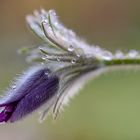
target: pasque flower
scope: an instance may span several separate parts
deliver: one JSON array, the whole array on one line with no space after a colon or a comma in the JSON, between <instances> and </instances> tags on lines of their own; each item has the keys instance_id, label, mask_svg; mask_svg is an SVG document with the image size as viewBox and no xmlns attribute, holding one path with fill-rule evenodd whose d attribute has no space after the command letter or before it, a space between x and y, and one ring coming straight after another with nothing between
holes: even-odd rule
<instances>
[{"instance_id":1,"label":"pasque flower","mask_svg":"<svg viewBox=\"0 0 140 140\"><path fill-rule=\"evenodd\" d=\"M63 105L67 103L69 98L74 96L83 85L85 83L90 79L109 69L113 66L118 66L132 64L140 64L140 56L138 51L132 50L129 53L125 54L120 51L116 51L114 54L106 50L94 45L89 45L84 41L77 37L74 32L64 27L59 21L56 14L53 10L48 11L48 12L43 9L39 11L34 11L34 15L28 15L26 19L29 27L42 41L41 45L37 47L29 47L21 49L20 52L23 52L27 54L27 61L30 62L39 63L40 65L33 67L19 78L15 83L15 88L8 90L6 95L4 97L0 102L1 111L0 116L0 122L13 122L19 120L32 112L40 107L44 104L46 104L46 107L42 114L42 120L47 115L49 111L52 111L54 118L55 118L61 109Z\"/></svg>"}]
</instances>

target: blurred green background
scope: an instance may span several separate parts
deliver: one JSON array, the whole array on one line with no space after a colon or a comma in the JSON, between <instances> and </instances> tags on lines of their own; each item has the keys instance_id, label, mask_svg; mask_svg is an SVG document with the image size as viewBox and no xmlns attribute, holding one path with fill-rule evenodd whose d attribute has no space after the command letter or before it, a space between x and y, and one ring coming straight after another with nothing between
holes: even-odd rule
<instances>
[{"instance_id":1,"label":"blurred green background","mask_svg":"<svg viewBox=\"0 0 140 140\"><path fill-rule=\"evenodd\" d=\"M40 43L38 39L33 35L31 34L26 25L25 18L26 15L32 13L32 11L41 7L47 9L55 9L62 22L68 27L76 31L78 35L85 38L88 42L108 49L112 51L119 49L126 51L130 49L135 49L139 50L140 40L140 1L138 0L81 0L29 0L1 0L0 3L0 90L2 94L4 90L13 78L22 71L28 67L24 60L24 56L18 56L17 51L19 48ZM140 140L140 85L139 87L140 79L140 70L135 70L135 67L134 70L120 70L104 74L97 79L89 82L76 98L71 101L70 106L66 107L64 111L54 123L50 117L41 124L38 121L38 114L36 113L15 124L0 125L0 140L76 140Z\"/></svg>"}]
</instances>

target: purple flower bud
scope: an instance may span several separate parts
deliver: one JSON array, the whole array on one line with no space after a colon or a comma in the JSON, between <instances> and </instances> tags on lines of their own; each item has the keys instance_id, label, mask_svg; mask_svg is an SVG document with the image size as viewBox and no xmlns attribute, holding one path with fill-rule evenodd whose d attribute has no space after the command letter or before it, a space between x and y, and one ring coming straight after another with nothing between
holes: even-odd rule
<instances>
[{"instance_id":1,"label":"purple flower bud","mask_svg":"<svg viewBox=\"0 0 140 140\"><path fill-rule=\"evenodd\" d=\"M59 80L57 76L56 75L52 75L50 71L46 68L44 67L40 67L42 68L34 68L33 70L29 70L24 76L22 76L20 80L17 80L16 89L13 89L8 92L10 93L6 95L5 98L0 101L1 112L0 115L0 122L5 122L9 121L10 122L14 122L22 118L35 110L45 103L49 100L56 95L59 87Z\"/></svg>"}]
</instances>

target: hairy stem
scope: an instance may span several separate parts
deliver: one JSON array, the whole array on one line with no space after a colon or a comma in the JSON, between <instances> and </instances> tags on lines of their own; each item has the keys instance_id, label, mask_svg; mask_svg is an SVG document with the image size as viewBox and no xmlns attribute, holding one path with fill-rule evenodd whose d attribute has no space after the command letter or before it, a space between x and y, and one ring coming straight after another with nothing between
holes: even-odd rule
<instances>
[{"instance_id":1,"label":"hairy stem","mask_svg":"<svg viewBox=\"0 0 140 140\"><path fill-rule=\"evenodd\" d=\"M117 66L124 65L140 65L140 58L126 58L122 59L116 59L108 60L104 60L103 63L107 66L115 66L119 65Z\"/></svg>"}]
</instances>

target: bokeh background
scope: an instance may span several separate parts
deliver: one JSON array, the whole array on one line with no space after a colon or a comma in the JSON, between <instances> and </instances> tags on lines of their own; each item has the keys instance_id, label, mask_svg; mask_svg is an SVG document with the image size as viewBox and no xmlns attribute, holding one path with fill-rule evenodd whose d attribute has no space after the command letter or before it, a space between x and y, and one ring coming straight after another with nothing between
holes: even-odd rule
<instances>
[{"instance_id":1,"label":"bokeh background","mask_svg":"<svg viewBox=\"0 0 140 140\"><path fill-rule=\"evenodd\" d=\"M33 10L42 8L49 9L55 9L61 20L66 26L74 30L80 36L85 38L89 43L101 46L114 52L116 49L120 49L125 52L131 49L135 49L139 50L140 40L140 1L138 0L81 0L10 0L0 0L0 90L2 95L4 90L8 86L11 80L29 66L24 62L24 56L18 56L17 51L20 47L40 44L39 40L33 35L31 34L26 25L25 18L26 15L32 13ZM76 98L71 101L70 106L66 107L64 112L59 117L56 121L52 121L51 116L41 124L38 121L38 114L36 113L15 124L0 125L0 140L76 140L140 140L140 70L133 70L121 70L107 73L101 76L97 79L89 82Z\"/></svg>"}]
</instances>

